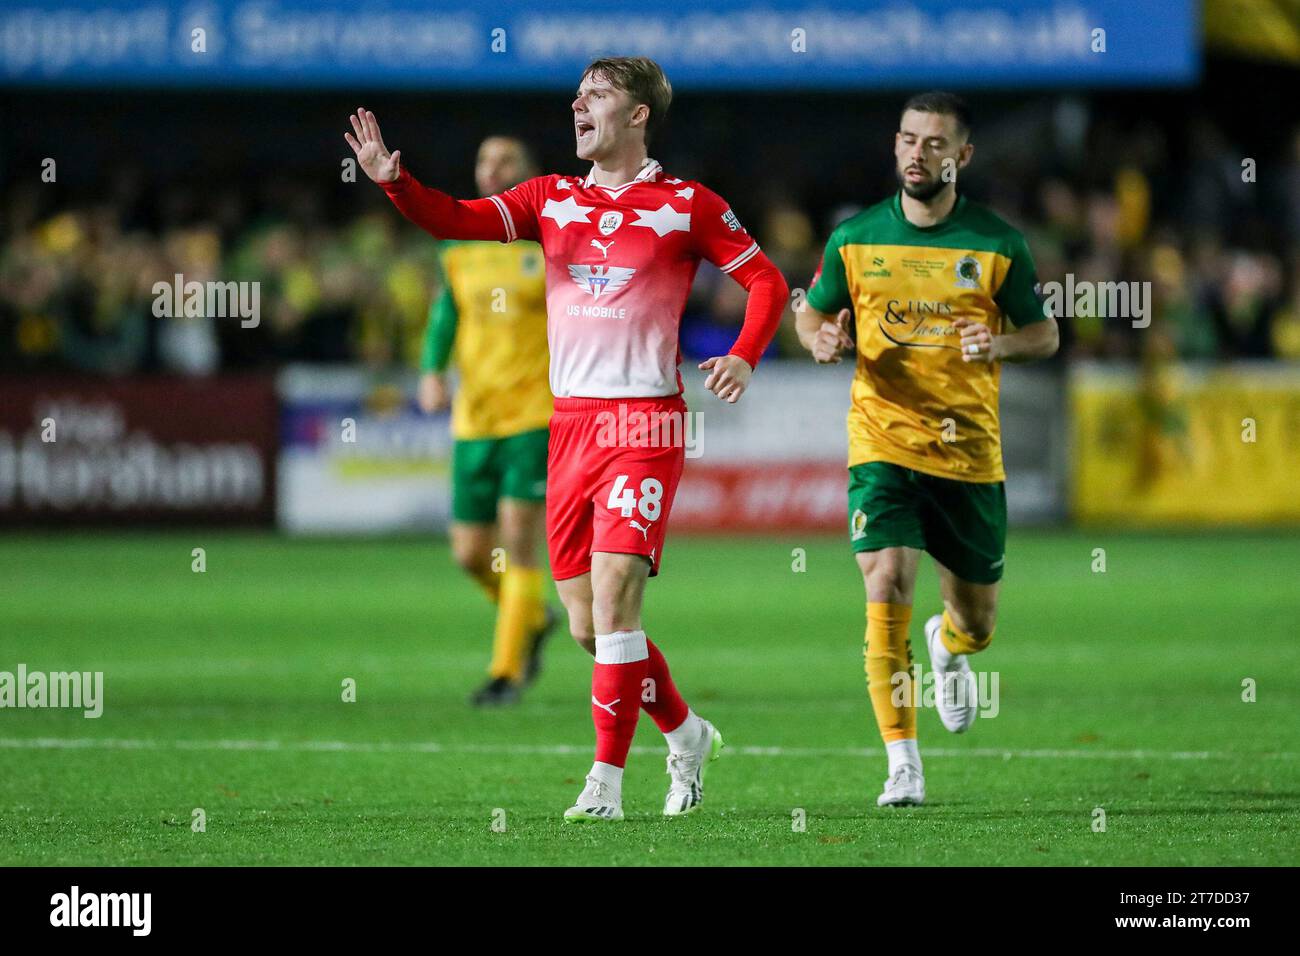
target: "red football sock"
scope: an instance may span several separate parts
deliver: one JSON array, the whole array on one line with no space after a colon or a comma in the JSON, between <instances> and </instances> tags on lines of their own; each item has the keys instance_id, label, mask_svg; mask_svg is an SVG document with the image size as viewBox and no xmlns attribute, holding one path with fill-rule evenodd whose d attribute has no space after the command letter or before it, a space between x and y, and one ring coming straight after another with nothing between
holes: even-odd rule
<instances>
[{"instance_id":1,"label":"red football sock","mask_svg":"<svg viewBox=\"0 0 1300 956\"><path fill-rule=\"evenodd\" d=\"M667 733L680 727L687 717L690 709L674 685L666 660L656 645L647 638L648 666L645 676L653 682L641 696L642 706L655 722L661 732Z\"/></svg>"},{"instance_id":2,"label":"red football sock","mask_svg":"<svg viewBox=\"0 0 1300 956\"><path fill-rule=\"evenodd\" d=\"M645 632L637 630L596 636L596 658L592 680L592 714L596 732L596 761L623 768L634 736L639 714L643 680L647 675L648 659Z\"/></svg>"}]
</instances>

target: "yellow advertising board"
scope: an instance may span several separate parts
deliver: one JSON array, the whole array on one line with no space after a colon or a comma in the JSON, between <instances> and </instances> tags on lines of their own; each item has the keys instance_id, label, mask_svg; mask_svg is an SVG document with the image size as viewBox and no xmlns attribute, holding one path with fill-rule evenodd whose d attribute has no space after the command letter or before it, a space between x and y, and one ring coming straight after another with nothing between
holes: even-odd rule
<instances>
[{"instance_id":1,"label":"yellow advertising board","mask_svg":"<svg viewBox=\"0 0 1300 956\"><path fill-rule=\"evenodd\" d=\"M1259 525L1300 522L1300 366L1244 363L1199 367L1171 364L1121 367L1088 365L1072 368L1069 381L1071 432L1071 514L1080 522L1144 525L1211 524Z\"/></svg>"}]
</instances>

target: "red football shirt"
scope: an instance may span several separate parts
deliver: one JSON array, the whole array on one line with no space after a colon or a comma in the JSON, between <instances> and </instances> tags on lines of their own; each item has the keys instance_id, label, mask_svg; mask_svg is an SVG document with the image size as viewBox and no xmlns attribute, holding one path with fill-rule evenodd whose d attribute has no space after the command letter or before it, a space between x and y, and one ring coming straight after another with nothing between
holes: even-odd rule
<instances>
[{"instance_id":1,"label":"red football shirt","mask_svg":"<svg viewBox=\"0 0 1300 956\"><path fill-rule=\"evenodd\" d=\"M760 275L766 277L762 297L752 294L744 328L732 352L754 366L777 329L787 290L781 277L720 196L696 182L667 177L658 163L649 159L631 182L615 187L596 185L591 173L585 178L555 174L533 178L488 199L460 201L418 184L405 169L383 188L406 216L435 235L447 238L539 241L545 255L551 390L556 397L627 398L671 396L682 392L678 341L681 314L700 261L705 258L749 288Z\"/></svg>"},{"instance_id":2,"label":"red football shirt","mask_svg":"<svg viewBox=\"0 0 1300 956\"><path fill-rule=\"evenodd\" d=\"M550 382L553 395L611 398L668 396L681 393L679 323L700 259L708 259L725 272L734 271L760 252L724 201L701 184L666 177L659 164L651 159L632 182L618 187L596 186L590 174L585 180L556 175L533 178L494 198L501 211L509 237L539 240L545 252L551 361Z\"/></svg>"}]
</instances>

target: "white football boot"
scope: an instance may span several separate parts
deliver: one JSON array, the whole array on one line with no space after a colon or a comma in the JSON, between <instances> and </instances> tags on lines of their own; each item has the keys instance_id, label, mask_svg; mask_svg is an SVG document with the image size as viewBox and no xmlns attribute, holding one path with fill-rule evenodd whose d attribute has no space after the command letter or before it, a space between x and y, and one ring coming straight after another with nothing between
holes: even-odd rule
<instances>
[{"instance_id":1,"label":"white football boot","mask_svg":"<svg viewBox=\"0 0 1300 956\"><path fill-rule=\"evenodd\" d=\"M586 785L573 806L564 812L563 818L566 823L574 823L604 821L623 821L624 817L621 805L621 795L608 784L589 775L586 778Z\"/></svg>"},{"instance_id":2,"label":"white football boot","mask_svg":"<svg viewBox=\"0 0 1300 956\"><path fill-rule=\"evenodd\" d=\"M925 788L923 775L917 768L909 764L903 764L886 780L883 792L877 799L877 805L881 807L892 806L908 806L921 805L925 798Z\"/></svg>"},{"instance_id":3,"label":"white football boot","mask_svg":"<svg viewBox=\"0 0 1300 956\"><path fill-rule=\"evenodd\" d=\"M713 725L701 718L703 729L696 748L679 754L670 753L667 759L667 771L671 780L663 811L664 816L673 816L689 814L698 808L702 801L704 775L708 765L717 758L724 746L723 738Z\"/></svg>"},{"instance_id":4,"label":"white football boot","mask_svg":"<svg viewBox=\"0 0 1300 956\"><path fill-rule=\"evenodd\" d=\"M942 615L934 615L926 621L925 632L931 669L935 676L936 708L944 726L950 732L961 733L970 728L978 715L978 685L967 655L950 653L939 635L943 620Z\"/></svg>"}]
</instances>

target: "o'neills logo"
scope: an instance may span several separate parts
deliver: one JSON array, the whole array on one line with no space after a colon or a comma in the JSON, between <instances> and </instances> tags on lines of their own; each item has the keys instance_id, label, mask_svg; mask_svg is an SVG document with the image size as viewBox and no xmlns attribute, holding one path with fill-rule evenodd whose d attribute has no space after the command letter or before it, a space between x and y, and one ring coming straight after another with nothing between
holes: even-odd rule
<instances>
[{"instance_id":1,"label":"o'neills logo","mask_svg":"<svg viewBox=\"0 0 1300 956\"><path fill-rule=\"evenodd\" d=\"M0 671L0 708L63 708L82 709L85 718L99 718L103 710L103 672L29 672L25 664L18 664L16 672Z\"/></svg>"}]
</instances>

